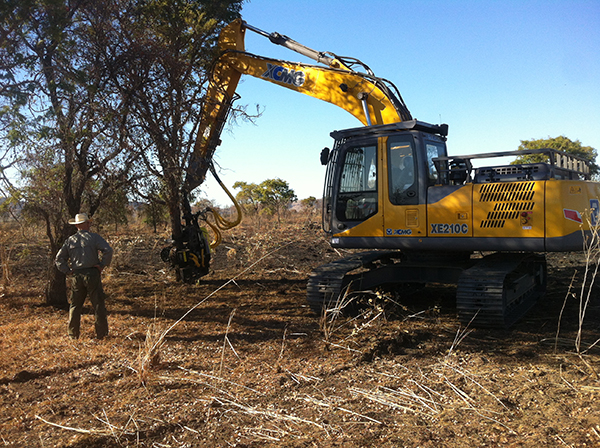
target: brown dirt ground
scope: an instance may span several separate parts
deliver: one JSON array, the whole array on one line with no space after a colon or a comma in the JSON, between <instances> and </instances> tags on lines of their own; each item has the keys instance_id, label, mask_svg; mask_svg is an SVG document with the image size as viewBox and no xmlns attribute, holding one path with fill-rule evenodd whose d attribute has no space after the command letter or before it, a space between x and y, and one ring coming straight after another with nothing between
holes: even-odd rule
<instances>
[{"instance_id":1,"label":"brown dirt ground","mask_svg":"<svg viewBox=\"0 0 600 448\"><path fill-rule=\"evenodd\" d=\"M510 331L464 330L456 319L453 286L434 285L422 290L387 291L371 297L372 305L358 318L341 317L328 325L311 313L304 300L307 275L316 266L344 255L330 248L318 227L297 226L255 233L243 228L229 233L214 255L213 272L197 285L173 284L158 255L163 240L155 235L120 234L107 236L116 251L113 264L105 273L111 335L101 342L93 339L93 315L84 316L81 339L72 341L66 337L66 312L43 306L43 280L47 253L43 244L22 244L17 237L4 240L10 259L11 284L0 289L1 334L0 339L0 445L22 447L441 447L515 447L600 446L600 351L596 345L580 357L575 352L579 303L578 295L566 294L575 270L577 286L585 269L582 254L549 254L549 295ZM596 289L582 327L583 348L600 339L600 298Z\"/></svg>"}]
</instances>

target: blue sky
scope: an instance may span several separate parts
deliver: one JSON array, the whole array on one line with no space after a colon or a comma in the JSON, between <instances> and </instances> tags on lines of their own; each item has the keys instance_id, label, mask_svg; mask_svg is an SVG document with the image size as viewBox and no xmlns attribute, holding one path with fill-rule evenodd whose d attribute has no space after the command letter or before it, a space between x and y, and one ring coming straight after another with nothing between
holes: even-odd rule
<instances>
[{"instance_id":1,"label":"blue sky","mask_svg":"<svg viewBox=\"0 0 600 448\"><path fill-rule=\"evenodd\" d=\"M449 124L448 149L451 155L517 150L520 141L564 135L600 150L600 0L540 1L373 0L368 2L355 0L251 0L244 5L242 16L248 23L268 32L276 31L314 49L359 58L378 75L395 83L414 117L427 122ZM279 177L287 181L300 199L310 196L321 197L324 169L319 162L320 149L332 145L331 131L361 125L353 116L335 106L245 75L237 91L242 96L237 104L247 104L251 110L258 104L264 112L255 124L243 123L227 127L214 160L221 166L220 177L229 188L237 181L260 183L266 179ZM246 49L252 53L280 59L313 63L300 55L272 44L264 37L248 32L246 36ZM197 192L222 206L230 202L210 178Z\"/></svg>"}]
</instances>

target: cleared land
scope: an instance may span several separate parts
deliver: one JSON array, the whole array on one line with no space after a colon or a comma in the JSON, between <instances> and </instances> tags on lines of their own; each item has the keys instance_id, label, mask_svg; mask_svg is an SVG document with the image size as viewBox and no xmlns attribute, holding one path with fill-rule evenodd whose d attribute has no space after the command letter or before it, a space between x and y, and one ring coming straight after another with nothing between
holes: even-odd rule
<instances>
[{"instance_id":1,"label":"cleared land","mask_svg":"<svg viewBox=\"0 0 600 448\"><path fill-rule=\"evenodd\" d=\"M3 234L10 283L0 288L1 334L0 343L0 444L22 447L314 447L457 447L504 446L515 447L600 446L600 346L595 346L580 356L575 353L575 341L579 327L579 288L567 293L576 270L575 285L580 285L586 268L582 254L553 254L549 256L549 294L512 331L465 330L455 318L454 287L436 284L421 290L403 288L364 296L368 309L357 318L341 317L331 322L312 315L304 300L307 274L318 265L344 255L331 249L318 228L299 225L259 232L244 228L229 233L214 255L214 272L196 285L174 284L158 255L163 238L150 234L105 234L116 251L113 266L105 272L111 334L105 341L93 340L93 316L84 315L81 340L71 341L66 336L66 312L43 306L43 278L48 258L42 237L36 244L20 242L19 234ZM582 327L582 347L587 348L600 338L600 296L596 287Z\"/></svg>"}]
</instances>

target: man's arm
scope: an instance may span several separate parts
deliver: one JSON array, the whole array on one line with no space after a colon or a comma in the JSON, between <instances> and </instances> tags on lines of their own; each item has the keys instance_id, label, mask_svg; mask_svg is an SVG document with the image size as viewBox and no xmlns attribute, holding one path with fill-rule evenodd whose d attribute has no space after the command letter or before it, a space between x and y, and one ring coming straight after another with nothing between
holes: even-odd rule
<instances>
[{"instance_id":1,"label":"man's arm","mask_svg":"<svg viewBox=\"0 0 600 448\"><path fill-rule=\"evenodd\" d=\"M71 272L71 268L68 262L69 257L68 246L68 238L58 252L55 258L55 265L59 271L64 274L68 274Z\"/></svg>"},{"instance_id":2,"label":"man's arm","mask_svg":"<svg viewBox=\"0 0 600 448\"><path fill-rule=\"evenodd\" d=\"M101 271L106 267L110 265L112 258L113 254L113 250L107 242L100 235L96 234L97 236L97 248L102 254L102 258L99 267Z\"/></svg>"}]
</instances>

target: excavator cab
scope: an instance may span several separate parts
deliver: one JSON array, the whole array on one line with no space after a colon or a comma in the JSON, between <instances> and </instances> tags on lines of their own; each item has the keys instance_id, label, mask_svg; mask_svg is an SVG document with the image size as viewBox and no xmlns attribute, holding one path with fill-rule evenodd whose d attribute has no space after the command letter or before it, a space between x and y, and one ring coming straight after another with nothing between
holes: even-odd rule
<instances>
[{"instance_id":1,"label":"excavator cab","mask_svg":"<svg viewBox=\"0 0 600 448\"><path fill-rule=\"evenodd\" d=\"M394 236L426 236L426 209L428 188L440 182L434 159L447 156L445 141L448 127L429 124L413 120L398 123L336 131L331 134L335 141L334 149L329 154L324 193L323 222L325 231L333 235L332 243L340 247L369 248L398 248L404 245L395 246L387 237Z\"/></svg>"}]
</instances>

